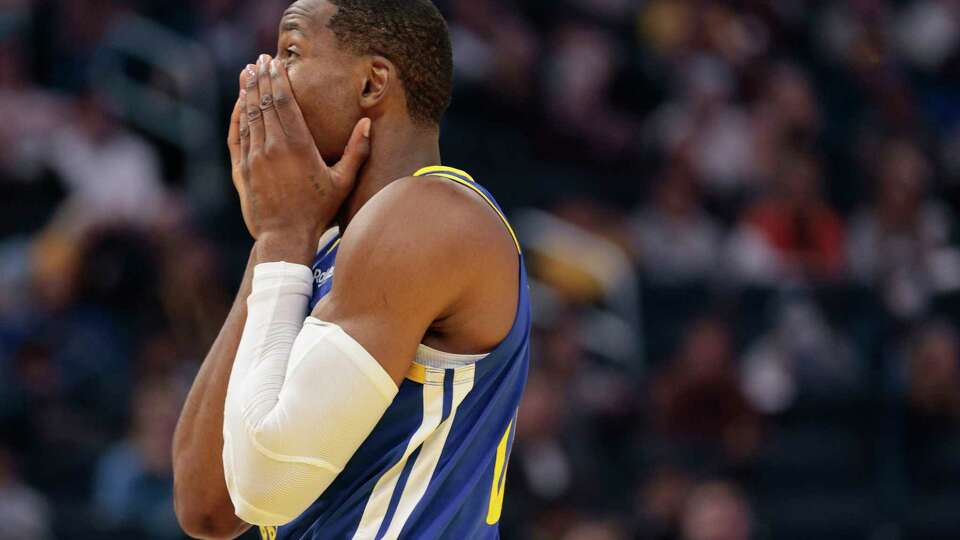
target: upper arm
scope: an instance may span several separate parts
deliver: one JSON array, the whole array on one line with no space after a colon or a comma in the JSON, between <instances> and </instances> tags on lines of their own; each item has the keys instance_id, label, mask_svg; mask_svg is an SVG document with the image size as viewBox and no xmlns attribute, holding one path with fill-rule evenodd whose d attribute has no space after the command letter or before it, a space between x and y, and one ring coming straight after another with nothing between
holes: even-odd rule
<instances>
[{"instance_id":1,"label":"upper arm","mask_svg":"<svg viewBox=\"0 0 960 540\"><path fill-rule=\"evenodd\" d=\"M375 358L398 384L402 381L425 334L433 322L454 310L478 275L479 262L488 246L496 246L486 237L491 233L485 209L465 197L462 189L434 179L408 178L391 184L364 206L347 227L338 252L333 289L316 307L312 316L340 326Z\"/></svg>"}]
</instances>

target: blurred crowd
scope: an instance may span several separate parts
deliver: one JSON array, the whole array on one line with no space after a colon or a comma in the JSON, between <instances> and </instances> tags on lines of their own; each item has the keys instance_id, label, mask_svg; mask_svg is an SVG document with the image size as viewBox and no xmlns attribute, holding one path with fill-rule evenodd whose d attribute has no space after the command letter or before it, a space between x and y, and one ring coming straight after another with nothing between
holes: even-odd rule
<instances>
[{"instance_id":1,"label":"blurred crowd","mask_svg":"<svg viewBox=\"0 0 960 540\"><path fill-rule=\"evenodd\" d=\"M519 0L438 0L451 25L457 89L441 138L446 163L469 170L507 209L525 246L535 297L533 360L509 473L501 536L518 540L953 539L960 534L960 31L960 3L955 0ZM170 445L181 402L229 307L250 248L229 179L223 141L240 69L260 52L273 52L282 0L3 0L0 11L0 537L13 540L113 538L182 539L172 511Z\"/></svg>"}]
</instances>

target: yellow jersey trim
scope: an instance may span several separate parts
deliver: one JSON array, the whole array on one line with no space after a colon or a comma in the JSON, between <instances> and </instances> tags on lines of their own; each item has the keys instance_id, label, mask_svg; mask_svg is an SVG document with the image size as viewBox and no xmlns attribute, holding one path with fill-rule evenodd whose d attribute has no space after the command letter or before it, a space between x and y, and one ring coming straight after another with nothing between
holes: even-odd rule
<instances>
[{"instance_id":1,"label":"yellow jersey trim","mask_svg":"<svg viewBox=\"0 0 960 540\"><path fill-rule=\"evenodd\" d=\"M502 511L505 490L507 469L508 464L507 457L508 445L511 431L514 422L513 418L508 425L496 450L495 461L486 519L487 525L495 525L500 519Z\"/></svg>"},{"instance_id":2,"label":"yellow jersey trim","mask_svg":"<svg viewBox=\"0 0 960 540\"><path fill-rule=\"evenodd\" d=\"M463 171L451 167L441 166L433 166L423 168L414 173L414 176L436 176L445 178L467 187L482 197L488 204L498 215L506 227L512 238L519 253L523 253L518 240L518 239L512 227L506 217L493 201L481 190L477 186L475 181L470 175ZM459 174L470 179L469 182L449 173Z\"/></svg>"},{"instance_id":3,"label":"yellow jersey trim","mask_svg":"<svg viewBox=\"0 0 960 540\"><path fill-rule=\"evenodd\" d=\"M342 238L338 238L326 251L323 256L324 257L325 257L330 254L333 250L337 248L341 242Z\"/></svg>"},{"instance_id":4,"label":"yellow jersey trim","mask_svg":"<svg viewBox=\"0 0 960 540\"><path fill-rule=\"evenodd\" d=\"M411 364L411 365L406 375L406 378L412 381L423 385L426 381L426 367L423 365L415 362Z\"/></svg>"},{"instance_id":5,"label":"yellow jersey trim","mask_svg":"<svg viewBox=\"0 0 960 540\"><path fill-rule=\"evenodd\" d=\"M474 178L468 173L462 170L446 166L429 166L421 169L414 173L414 176L421 176L430 174L436 172L451 172L462 175L472 182L476 182Z\"/></svg>"}]
</instances>

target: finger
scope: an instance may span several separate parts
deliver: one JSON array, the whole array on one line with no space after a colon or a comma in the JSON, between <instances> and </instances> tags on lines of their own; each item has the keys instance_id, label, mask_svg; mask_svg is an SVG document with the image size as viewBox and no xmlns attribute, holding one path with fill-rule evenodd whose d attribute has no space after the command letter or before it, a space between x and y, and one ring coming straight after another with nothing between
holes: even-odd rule
<instances>
[{"instance_id":1,"label":"finger","mask_svg":"<svg viewBox=\"0 0 960 540\"><path fill-rule=\"evenodd\" d=\"M272 92L271 78L269 73L270 65L272 59L269 55L263 54L259 57L257 65L258 79L258 87L260 99L260 107L263 119L265 135L265 148L273 140L279 140L283 135L282 128L279 121L274 104L274 98Z\"/></svg>"},{"instance_id":2,"label":"finger","mask_svg":"<svg viewBox=\"0 0 960 540\"><path fill-rule=\"evenodd\" d=\"M241 89L240 96L239 129L241 148L240 160L245 160L249 154L250 138L249 124L247 119L246 110L246 91Z\"/></svg>"},{"instance_id":3,"label":"finger","mask_svg":"<svg viewBox=\"0 0 960 540\"><path fill-rule=\"evenodd\" d=\"M242 155L241 150L240 124L241 112L241 101L239 97L233 109L231 116L227 139L227 143L230 155L231 163L234 168L238 165Z\"/></svg>"},{"instance_id":4,"label":"finger","mask_svg":"<svg viewBox=\"0 0 960 540\"><path fill-rule=\"evenodd\" d=\"M332 168L339 179L348 181L352 183L363 164L365 163L370 153L371 145L370 140L371 120L368 118L363 118L356 125L341 160Z\"/></svg>"},{"instance_id":5,"label":"finger","mask_svg":"<svg viewBox=\"0 0 960 540\"><path fill-rule=\"evenodd\" d=\"M241 153L240 157L241 161L246 160L249 154L250 138L249 124L247 116L245 78L249 64L246 69L240 74L240 95L239 100L240 104L239 119L239 132L241 144Z\"/></svg>"},{"instance_id":6,"label":"finger","mask_svg":"<svg viewBox=\"0 0 960 540\"><path fill-rule=\"evenodd\" d=\"M285 134L290 138L301 138L305 140L313 140L301 110L294 97L285 64L275 58L270 65L270 72L272 83L273 100L276 112Z\"/></svg>"},{"instance_id":7,"label":"finger","mask_svg":"<svg viewBox=\"0 0 960 540\"><path fill-rule=\"evenodd\" d=\"M249 153L256 153L263 149L264 137L264 133L263 116L260 107L260 99L256 66L249 65L244 71L242 77L246 98L245 102L247 123L248 123L250 144Z\"/></svg>"}]
</instances>

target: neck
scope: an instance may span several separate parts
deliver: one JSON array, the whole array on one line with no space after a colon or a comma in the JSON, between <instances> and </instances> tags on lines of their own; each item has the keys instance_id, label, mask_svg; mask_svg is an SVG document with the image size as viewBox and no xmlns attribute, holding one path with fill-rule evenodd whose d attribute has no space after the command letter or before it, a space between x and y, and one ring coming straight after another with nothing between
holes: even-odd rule
<instances>
[{"instance_id":1,"label":"neck","mask_svg":"<svg viewBox=\"0 0 960 540\"><path fill-rule=\"evenodd\" d=\"M411 176L415 171L427 166L440 164L439 137L439 128L435 126L417 126L406 120L396 121L383 117L374 122L371 131L371 154L359 174L353 190L344 203L336 220L341 232L345 230L351 220L367 202L381 190L391 183L399 179Z\"/></svg>"}]
</instances>

